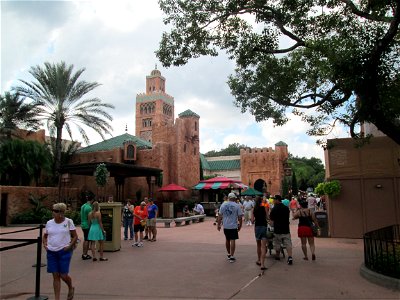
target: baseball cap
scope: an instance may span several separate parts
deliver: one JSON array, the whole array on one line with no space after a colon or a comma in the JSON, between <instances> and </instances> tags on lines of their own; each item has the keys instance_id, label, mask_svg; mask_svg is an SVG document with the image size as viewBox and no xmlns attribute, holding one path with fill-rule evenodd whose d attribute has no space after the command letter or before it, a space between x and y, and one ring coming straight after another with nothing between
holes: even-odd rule
<instances>
[{"instance_id":1,"label":"baseball cap","mask_svg":"<svg viewBox=\"0 0 400 300\"><path fill-rule=\"evenodd\" d=\"M229 193L228 196L229 199L236 198L238 197L234 194L236 193Z\"/></svg>"}]
</instances>

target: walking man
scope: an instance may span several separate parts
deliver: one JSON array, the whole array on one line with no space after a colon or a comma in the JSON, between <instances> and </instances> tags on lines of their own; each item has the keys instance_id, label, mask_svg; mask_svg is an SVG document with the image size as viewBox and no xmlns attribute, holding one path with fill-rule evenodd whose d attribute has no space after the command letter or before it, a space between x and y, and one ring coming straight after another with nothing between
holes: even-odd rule
<instances>
[{"instance_id":1,"label":"walking man","mask_svg":"<svg viewBox=\"0 0 400 300\"><path fill-rule=\"evenodd\" d=\"M275 251L275 259L280 261L280 256L282 244L286 248L288 255L288 259L287 261L288 265L292 265L293 261L292 256L292 246L290 233L289 222L289 215L290 213L289 208L282 203L282 197L279 195L275 195L274 200L274 206L270 213L270 218L273 222L274 232L274 236L273 243Z\"/></svg>"},{"instance_id":2,"label":"walking man","mask_svg":"<svg viewBox=\"0 0 400 300\"><path fill-rule=\"evenodd\" d=\"M218 232L221 228L221 220L224 228L224 233L226 240L226 244L225 242L227 253L228 261L232 263L236 261L236 258L234 257L235 249L235 241L239 238L238 233L242 226L242 219L243 213L241 207L236 202L237 196L233 193L228 193L228 201L223 203L220 208L218 216L217 225Z\"/></svg>"},{"instance_id":3,"label":"walking man","mask_svg":"<svg viewBox=\"0 0 400 300\"><path fill-rule=\"evenodd\" d=\"M86 195L86 203L81 206L81 228L83 232L84 238L84 240L82 244L83 250L82 256L82 260L87 260L92 258L89 254L88 256L89 244L88 236L89 230L88 215L91 213L92 209L90 197Z\"/></svg>"}]
</instances>

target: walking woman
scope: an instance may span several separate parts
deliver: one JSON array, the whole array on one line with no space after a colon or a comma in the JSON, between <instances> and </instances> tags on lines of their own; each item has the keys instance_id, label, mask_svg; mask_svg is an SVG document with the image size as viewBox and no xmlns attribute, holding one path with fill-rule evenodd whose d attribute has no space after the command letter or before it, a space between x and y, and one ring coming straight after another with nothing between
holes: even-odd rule
<instances>
[{"instance_id":1,"label":"walking woman","mask_svg":"<svg viewBox=\"0 0 400 300\"><path fill-rule=\"evenodd\" d=\"M304 256L303 260L308 260L307 249L307 240L309 245L312 257L312 261L316 259L315 250L315 246L314 237L312 229L312 223L314 223L319 229L319 225L315 216L313 212L307 207L308 205L307 201L300 201L300 208L293 214L293 219L299 219L298 228L298 236L301 240L301 245Z\"/></svg>"},{"instance_id":2,"label":"walking woman","mask_svg":"<svg viewBox=\"0 0 400 300\"><path fill-rule=\"evenodd\" d=\"M262 197L256 196L255 203L253 213L251 220L254 225L255 223L255 237L257 245L257 254L258 260L257 258L256 265L261 266L261 270L266 270L265 263L266 252L267 236L267 227L268 207L264 206L262 202Z\"/></svg>"},{"instance_id":3,"label":"walking woman","mask_svg":"<svg viewBox=\"0 0 400 300\"><path fill-rule=\"evenodd\" d=\"M60 300L61 286L61 279L68 285L68 293L67 300L72 300L74 296L74 288L72 285L72 278L68 275L69 271L70 263L73 252L74 246L77 240L77 236L76 229L72 220L63 216L67 207L64 203L55 203L52 208L53 218L47 222L43 239L43 245L47 252L47 272L53 274L53 287L56 300Z\"/></svg>"},{"instance_id":4,"label":"walking woman","mask_svg":"<svg viewBox=\"0 0 400 300\"><path fill-rule=\"evenodd\" d=\"M103 257L104 242L105 236L105 232L103 227L101 214L99 210L99 204L97 201L93 203L93 209L88 218L89 218L90 229L89 231L88 238L91 244L91 249L93 260L93 261L97 261L95 249L95 242L98 241L99 245L100 261L107 261L108 259Z\"/></svg>"}]
</instances>

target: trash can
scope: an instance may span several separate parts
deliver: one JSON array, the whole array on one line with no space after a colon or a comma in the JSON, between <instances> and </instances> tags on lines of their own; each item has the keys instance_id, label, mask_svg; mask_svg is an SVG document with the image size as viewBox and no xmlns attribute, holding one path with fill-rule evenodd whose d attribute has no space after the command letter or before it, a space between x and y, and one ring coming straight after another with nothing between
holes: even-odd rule
<instances>
[{"instance_id":1,"label":"trash can","mask_svg":"<svg viewBox=\"0 0 400 300\"><path fill-rule=\"evenodd\" d=\"M102 219L103 227L106 232L106 239L104 245L104 251L117 251L121 249L121 212L122 204L119 202L114 202L112 203L99 203Z\"/></svg>"},{"instance_id":2,"label":"trash can","mask_svg":"<svg viewBox=\"0 0 400 300\"><path fill-rule=\"evenodd\" d=\"M320 237L329 237L329 233L328 218L327 213L323 211L319 211L314 213L320 227L321 231Z\"/></svg>"}]
</instances>

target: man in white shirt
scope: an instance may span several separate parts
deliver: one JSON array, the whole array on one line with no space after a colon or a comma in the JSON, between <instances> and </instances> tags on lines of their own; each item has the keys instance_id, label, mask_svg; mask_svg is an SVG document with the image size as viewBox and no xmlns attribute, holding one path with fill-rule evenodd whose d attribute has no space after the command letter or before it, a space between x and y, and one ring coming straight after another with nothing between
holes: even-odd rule
<instances>
[{"instance_id":1,"label":"man in white shirt","mask_svg":"<svg viewBox=\"0 0 400 300\"><path fill-rule=\"evenodd\" d=\"M199 203L196 203L196 204L193 210L196 215L204 214L204 210L203 206Z\"/></svg>"}]
</instances>

